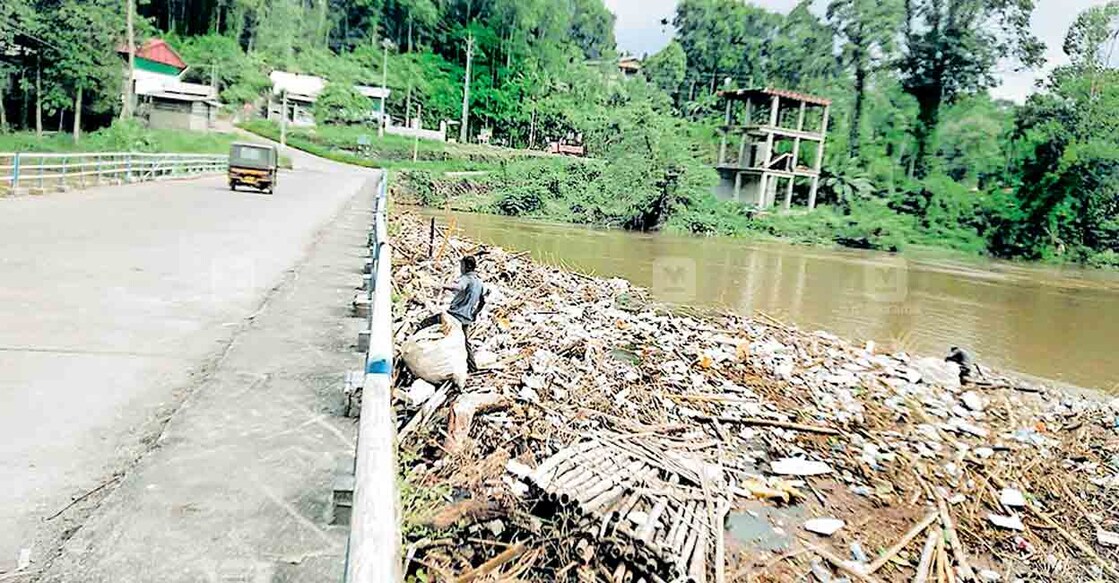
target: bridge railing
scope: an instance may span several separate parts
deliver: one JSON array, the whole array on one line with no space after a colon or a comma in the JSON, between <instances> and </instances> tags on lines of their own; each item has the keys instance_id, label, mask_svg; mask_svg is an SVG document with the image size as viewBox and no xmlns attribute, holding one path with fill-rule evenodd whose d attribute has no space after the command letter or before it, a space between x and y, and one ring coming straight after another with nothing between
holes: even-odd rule
<instances>
[{"instance_id":1,"label":"bridge railing","mask_svg":"<svg viewBox=\"0 0 1119 583\"><path fill-rule=\"evenodd\" d=\"M42 192L80 188L105 184L116 184L186 177L209 173L225 172L229 158L222 154L139 153L133 152L81 153L0 153L0 191L19 192L36 190Z\"/></svg>"},{"instance_id":2,"label":"bridge railing","mask_svg":"<svg viewBox=\"0 0 1119 583\"><path fill-rule=\"evenodd\" d=\"M396 480L397 476L395 419L391 401L391 382L393 365L391 249L387 233L387 175L382 171L374 201L371 230L368 238L371 258L370 275L366 288L369 305L367 327L359 337L359 345L367 346L365 362L354 478L353 503L346 564L346 582L351 583L395 583L401 580L401 540L399 502Z\"/></svg>"}]
</instances>

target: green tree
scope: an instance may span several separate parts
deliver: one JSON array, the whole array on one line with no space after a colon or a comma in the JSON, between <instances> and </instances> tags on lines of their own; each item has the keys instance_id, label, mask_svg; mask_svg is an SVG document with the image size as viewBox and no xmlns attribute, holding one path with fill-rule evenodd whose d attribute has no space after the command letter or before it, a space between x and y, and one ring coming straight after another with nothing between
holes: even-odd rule
<instances>
[{"instance_id":1,"label":"green tree","mask_svg":"<svg viewBox=\"0 0 1119 583\"><path fill-rule=\"evenodd\" d=\"M896 48L895 37L901 22L902 8L898 0L832 0L827 6L827 17L837 35L843 42L841 57L843 62L850 69L854 78L854 100L849 126L848 150L850 159L859 159L860 153L863 114L865 106L867 82L872 71L891 58Z\"/></svg>"},{"instance_id":2,"label":"green tree","mask_svg":"<svg viewBox=\"0 0 1119 583\"><path fill-rule=\"evenodd\" d=\"M39 32L44 42L43 54L44 74L68 90L72 94L74 111L73 130L74 141L79 142L82 124L82 113L87 109L97 112L111 112L119 107L123 78L123 70L120 58L116 55L116 46L124 36L125 23L122 3L111 0L46 0L36 7L42 19L42 27Z\"/></svg>"},{"instance_id":3,"label":"green tree","mask_svg":"<svg viewBox=\"0 0 1119 583\"><path fill-rule=\"evenodd\" d=\"M372 108L371 101L356 90L351 80L341 79L342 80L328 82L313 105L313 111L316 122L320 124L353 124L366 121Z\"/></svg>"},{"instance_id":4,"label":"green tree","mask_svg":"<svg viewBox=\"0 0 1119 583\"><path fill-rule=\"evenodd\" d=\"M687 63L687 58L682 47L677 41L673 40L665 47L644 61L642 70L647 79L670 96L677 96L685 79Z\"/></svg>"},{"instance_id":5,"label":"green tree","mask_svg":"<svg viewBox=\"0 0 1119 583\"><path fill-rule=\"evenodd\" d=\"M954 101L958 96L982 90L994 84L993 69L1001 59L1015 59L1026 67L1040 64L1044 45L1031 34L1029 24L1034 5L1033 0L905 0L904 54L900 69L904 89L915 98L919 108L914 137L916 142L914 169L917 177L924 177L929 172L929 156L943 105Z\"/></svg>"},{"instance_id":6,"label":"green tree","mask_svg":"<svg viewBox=\"0 0 1119 583\"><path fill-rule=\"evenodd\" d=\"M780 23L775 36L766 46L767 64L767 80L770 84L789 89L809 91L819 91L827 86L836 75L837 63L833 53L834 41L832 30L810 11L810 0L801 0Z\"/></svg>"}]
</instances>

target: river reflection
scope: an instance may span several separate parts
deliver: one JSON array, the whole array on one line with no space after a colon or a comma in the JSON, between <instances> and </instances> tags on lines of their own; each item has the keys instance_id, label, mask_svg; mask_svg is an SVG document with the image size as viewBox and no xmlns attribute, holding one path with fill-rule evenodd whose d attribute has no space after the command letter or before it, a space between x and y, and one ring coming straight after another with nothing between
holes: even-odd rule
<instances>
[{"instance_id":1,"label":"river reflection","mask_svg":"<svg viewBox=\"0 0 1119 583\"><path fill-rule=\"evenodd\" d=\"M464 236L513 250L527 250L537 259L601 276L622 277L651 290L657 299L680 304L715 306L751 313L757 310L807 329L822 329L858 342L872 340L885 349L903 349L911 353L939 355L955 344L970 349L982 363L1083 386L1119 392L1119 273L1102 271L1018 265L1004 262L947 260L933 255L898 256L884 253L806 247L780 243L633 233L476 214L421 210L445 224L451 220Z\"/></svg>"}]
</instances>

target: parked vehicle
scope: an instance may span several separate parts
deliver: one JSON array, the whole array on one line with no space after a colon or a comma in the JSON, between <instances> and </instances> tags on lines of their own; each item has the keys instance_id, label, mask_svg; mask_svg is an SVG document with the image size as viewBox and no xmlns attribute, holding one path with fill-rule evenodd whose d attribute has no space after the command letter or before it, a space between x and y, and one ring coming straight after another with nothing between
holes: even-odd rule
<instances>
[{"instance_id":1,"label":"parked vehicle","mask_svg":"<svg viewBox=\"0 0 1119 583\"><path fill-rule=\"evenodd\" d=\"M277 177L278 155L276 147L272 145L237 142L231 145L228 168L228 181L231 190L235 190L238 185L249 186L269 194L273 193Z\"/></svg>"}]
</instances>

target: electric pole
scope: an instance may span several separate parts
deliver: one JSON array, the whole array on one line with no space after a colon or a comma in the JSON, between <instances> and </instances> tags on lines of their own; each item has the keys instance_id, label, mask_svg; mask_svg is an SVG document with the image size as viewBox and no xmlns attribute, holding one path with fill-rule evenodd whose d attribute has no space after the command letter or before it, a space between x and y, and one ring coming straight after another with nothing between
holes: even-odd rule
<instances>
[{"instance_id":1,"label":"electric pole","mask_svg":"<svg viewBox=\"0 0 1119 583\"><path fill-rule=\"evenodd\" d=\"M125 80L125 87L124 102L121 113L121 119L131 119L133 115L134 93L135 51L135 46L133 17L134 9L133 0L125 0L126 8L126 17L128 52L128 68L127 77Z\"/></svg>"},{"instance_id":2,"label":"electric pole","mask_svg":"<svg viewBox=\"0 0 1119 583\"><path fill-rule=\"evenodd\" d=\"M464 82L462 112L462 117L460 127L460 135L459 139L460 143L467 143L468 133L469 101L470 96L471 68L473 55L474 39L471 34L467 39L466 68Z\"/></svg>"},{"instance_id":3,"label":"electric pole","mask_svg":"<svg viewBox=\"0 0 1119 583\"><path fill-rule=\"evenodd\" d=\"M280 142L281 148L286 147L286 134L288 110L288 100L287 91L285 88L282 92L282 105L280 129Z\"/></svg>"},{"instance_id":4,"label":"electric pole","mask_svg":"<svg viewBox=\"0 0 1119 583\"><path fill-rule=\"evenodd\" d=\"M386 98L387 90L387 56L389 48L392 46L392 42L386 38L382 43L383 48L382 77L382 81L380 101L380 121L378 129L378 133L379 137L383 137L387 123Z\"/></svg>"}]
</instances>

